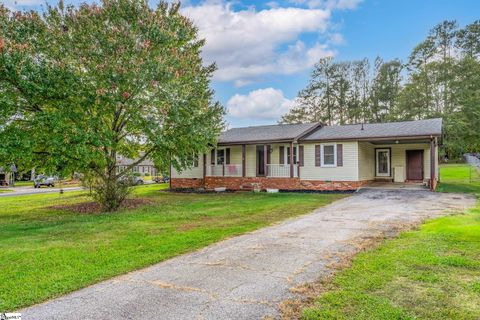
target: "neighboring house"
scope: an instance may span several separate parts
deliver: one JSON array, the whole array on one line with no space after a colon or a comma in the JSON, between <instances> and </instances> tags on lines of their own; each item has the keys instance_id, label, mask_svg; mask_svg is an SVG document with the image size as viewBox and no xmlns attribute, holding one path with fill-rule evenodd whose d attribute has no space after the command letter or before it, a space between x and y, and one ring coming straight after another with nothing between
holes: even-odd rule
<instances>
[{"instance_id":1,"label":"neighboring house","mask_svg":"<svg viewBox=\"0 0 480 320\"><path fill-rule=\"evenodd\" d=\"M386 123L325 126L319 123L303 124L284 124L230 129L220 135L216 148L209 153L201 155L193 167L181 172L172 169L171 188L206 188L225 187L232 190L244 190L273 188L284 190L354 190L373 181L398 182L422 182L434 190L438 179L438 144L442 134L442 119L434 119Z\"/></svg>"},{"instance_id":2,"label":"neighboring house","mask_svg":"<svg viewBox=\"0 0 480 320\"><path fill-rule=\"evenodd\" d=\"M15 170L13 170L14 167L12 166L12 170L8 171L4 170L3 167L0 167L0 187L13 186L14 186L14 174Z\"/></svg>"},{"instance_id":3,"label":"neighboring house","mask_svg":"<svg viewBox=\"0 0 480 320\"><path fill-rule=\"evenodd\" d=\"M132 172L137 173L138 173L142 176L148 175L153 176L157 176L157 172L158 172L154 164L151 160L147 159L145 159L137 165L132 167ZM127 169L131 164L139 160L137 159L130 159L119 156L117 158L117 172L120 172Z\"/></svg>"}]
</instances>

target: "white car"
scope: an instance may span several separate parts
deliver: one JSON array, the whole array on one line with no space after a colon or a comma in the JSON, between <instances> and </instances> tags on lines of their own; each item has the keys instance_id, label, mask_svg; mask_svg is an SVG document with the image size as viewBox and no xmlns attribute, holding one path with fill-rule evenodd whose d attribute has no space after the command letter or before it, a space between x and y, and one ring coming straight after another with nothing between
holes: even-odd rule
<instances>
[{"instance_id":1,"label":"white car","mask_svg":"<svg viewBox=\"0 0 480 320\"><path fill-rule=\"evenodd\" d=\"M41 188L42 186L53 187L54 187L57 180L57 178L55 177L50 177L38 176L34 181L34 188Z\"/></svg>"},{"instance_id":2,"label":"white car","mask_svg":"<svg viewBox=\"0 0 480 320\"><path fill-rule=\"evenodd\" d=\"M143 185L145 182L143 178L138 176L124 175L119 180L119 181L123 181L128 183L130 185L134 186L139 185Z\"/></svg>"}]
</instances>

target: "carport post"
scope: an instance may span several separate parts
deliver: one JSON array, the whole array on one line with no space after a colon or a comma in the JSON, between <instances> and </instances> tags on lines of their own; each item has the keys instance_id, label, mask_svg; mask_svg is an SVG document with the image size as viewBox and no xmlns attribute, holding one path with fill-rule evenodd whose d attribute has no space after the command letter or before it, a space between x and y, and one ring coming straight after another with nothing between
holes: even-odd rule
<instances>
[{"instance_id":1,"label":"carport post","mask_svg":"<svg viewBox=\"0 0 480 320\"><path fill-rule=\"evenodd\" d=\"M433 190L434 190L435 183L434 178L435 180L435 162L436 164L435 157L435 138L432 137L430 140L430 189Z\"/></svg>"}]
</instances>

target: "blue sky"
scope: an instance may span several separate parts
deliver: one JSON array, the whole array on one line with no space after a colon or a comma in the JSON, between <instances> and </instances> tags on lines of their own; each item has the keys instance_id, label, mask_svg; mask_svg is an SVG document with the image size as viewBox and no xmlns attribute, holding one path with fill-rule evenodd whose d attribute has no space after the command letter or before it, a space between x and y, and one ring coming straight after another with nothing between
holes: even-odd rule
<instances>
[{"instance_id":1,"label":"blue sky","mask_svg":"<svg viewBox=\"0 0 480 320\"><path fill-rule=\"evenodd\" d=\"M212 84L218 98L227 109L226 121L231 127L251 125L276 123L282 114L289 110L298 91L306 85L313 65L320 57L331 56L338 60L374 59L377 55L387 59L399 58L405 60L414 46L424 39L430 29L436 24L446 19L455 19L462 26L480 18L480 1L472 0L382 0L282 0L264 1L242 0L195 0L183 2L183 13L193 19L207 43L203 53L206 62L216 62L219 68ZM40 0L3 0L8 7L19 9L39 9ZM75 4L81 1L64 1Z\"/></svg>"}]
</instances>

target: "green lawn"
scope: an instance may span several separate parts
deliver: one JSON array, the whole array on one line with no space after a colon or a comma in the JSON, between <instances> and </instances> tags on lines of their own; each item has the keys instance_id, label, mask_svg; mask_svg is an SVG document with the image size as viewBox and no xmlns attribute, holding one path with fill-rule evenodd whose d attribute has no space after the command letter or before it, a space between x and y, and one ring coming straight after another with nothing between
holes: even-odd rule
<instances>
[{"instance_id":1,"label":"green lawn","mask_svg":"<svg viewBox=\"0 0 480 320\"><path fill-rule=\"evenodd\" d=\"M352 267L337 274L331 283L327 284L327 291L318 298L314 306L304 310L303 319L480 319L480 201L477 206L466 213L432 220L422 225L419 230L403 233L399 238L385 241L380 247L357 255L353 262ZM480 197L480 182L470 183L468 168L464 165L450 165L441 167L441 176L442 182L439 187L440 192L468 192ZM474 173L474 180L480 181L478 173Z\"/></svg>"},{"instance_id":2,"label":"green lawn","mask_svg":"<svg viewBox=\"0 0 480 320\"><path fill-rule=\"evenodd\" d=\"M16 187L32 186L33 188L33 184L34 185L32 181L15 181L15 187Z\"/></svg>"},{"instance_id":3,"label":"green lawn","mask_svg":"<svg viewBox=\"0 0 480 320\"><path fill-rule=\"evenodd\" d=\"M153 264L176 255L197 249L217 241L253 230L287 218L306 213L343 196L331 194L271 194L237 193L215 194L183 194L159 192L160 188L168 186L155 184L136 187L136 196L150 199L152 203L133 210L107 214L79 214L51 209L52 205L75 203L86 201L85 192L73 192L62 195L50 194L0 198L0 312L10 311L42 301L111 277Z\"/></svg>"}]
</instances>

